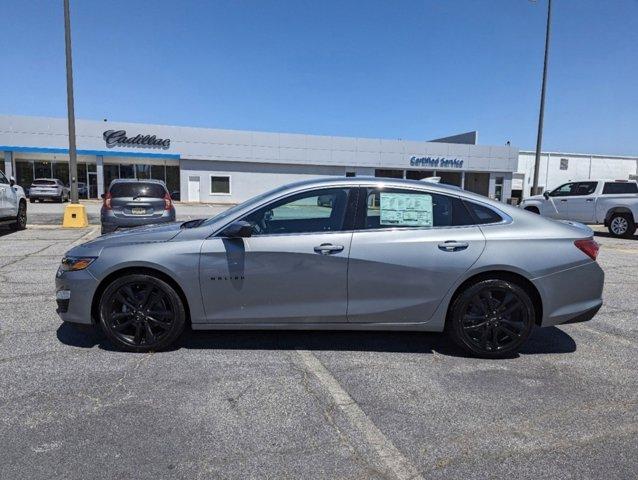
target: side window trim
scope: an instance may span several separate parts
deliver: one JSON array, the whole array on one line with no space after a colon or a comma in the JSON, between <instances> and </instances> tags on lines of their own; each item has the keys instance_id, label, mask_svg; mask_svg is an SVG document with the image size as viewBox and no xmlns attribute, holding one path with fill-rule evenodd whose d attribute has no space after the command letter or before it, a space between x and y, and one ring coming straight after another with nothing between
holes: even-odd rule
<instances>
[{"instance_id":1,"label":"side window trim","mask_svg":"<svg viewBox=\"0 0 638 480\"><path fill-rule=\"evenodd\" d=\"M500 211L480 202L475 202L496 212L502 218L501 222L490 224L479 224L475 216L466 204L466 199L460 196L451 194L432 191L427 189L403 187L389 187L416 193L421 193L433 195L441 195L458 200L468 214L476 223L465 225L444 225L427 227L419 226L392 227L388 228L365 228L365 221L367 213L367 203L368 189L375 189L376 187L368 185L359 185L358 203L355 221L353 227L354 232L386 232L420 230L427 231L435 229L452 229L476 227L480 225L493 225L506 223L512 219Z\"/></svg>"},{"instance_id":2,"label":"side window trim","mask_svg":"<svg viewBox=\"0 0 638 480\"><path fill-rule=\"evenodd\" d=\"M343 223L341 229L337 230L306 232L274 233L260 234L254 236L259 238L268 237L275 237L297 235L340 234L352 232L357 203L357 186L349 185L331 185L322 187L303 190L292 192L273 199L267 203L263 203L246 212L237 215L227 222L213 233L209 237L221 237L224 230L232 223L248 216L263 208L279 203L296 196L305 193L319 192L327 190L342 189L348 189ZM352 202L354 202L354 211L352 208Z\"/></svg>"}]
</instances>

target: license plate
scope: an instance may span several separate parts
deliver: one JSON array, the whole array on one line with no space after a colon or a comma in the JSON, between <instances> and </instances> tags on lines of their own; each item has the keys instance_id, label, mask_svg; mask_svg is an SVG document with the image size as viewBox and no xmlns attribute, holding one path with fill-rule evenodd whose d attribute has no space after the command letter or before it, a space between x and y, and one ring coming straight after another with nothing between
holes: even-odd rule
<instances>
[{"instance_id":1,"label":"license plate","mask_svg":"<svg viewBox=\"0 0 638 480\"><path fill-rule=\"evenodd\" d=\"M142 215L146 214L146 209L144 208L132 208L131 210L132 214L137 215Z\"/></svg>"}]
</instances>

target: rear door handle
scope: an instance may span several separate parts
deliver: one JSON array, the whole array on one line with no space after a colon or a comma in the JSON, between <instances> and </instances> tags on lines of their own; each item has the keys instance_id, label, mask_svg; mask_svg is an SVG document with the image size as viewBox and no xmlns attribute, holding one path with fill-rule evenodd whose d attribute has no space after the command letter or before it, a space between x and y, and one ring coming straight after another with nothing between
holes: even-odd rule
<instances>
[{"instance_id":1,"label":"rear door handle","mask_svg":"<svg viewBox=\"0 0 638 480\"><path fill-rule=\"evenodd\" d=\"M322 244L314 247L314 251L323 255L325 255L338 252L343 251L344 247L344 246L339 245L335 245L328 243L324 243Z\"/></svg>"},{"instance_id":2,"label":"rear door handle","mask_svg":"<svg viewBox=\"0 0 638 480\"><path fill-rule=\"evenodd\" d=\"M562 199L559 201L563 202L567 202L567 199Z\"/></svg>"},{"instance_id":3,"label":"rear door handle","mask_svg":"<svg viewBox=\"0 0 638 480\"><path fill-rule=\"evenodd\" d=\"M592 198L590 198L585 200L588 202L592 202L595 200Z\"/></svg>"},{"instance_id":4,"label":"rear door handle","mask_svg":"<svg viewBox=\"0 0 638 480\"><path fill-rule=\"evenodd\" d=\"M464 250L468 248L469 244L466 242L460 242L451 240L449 241L445 241L444 243L438 244L438 248L443 251L454 252Z\"/></svg>"}]
</instances>

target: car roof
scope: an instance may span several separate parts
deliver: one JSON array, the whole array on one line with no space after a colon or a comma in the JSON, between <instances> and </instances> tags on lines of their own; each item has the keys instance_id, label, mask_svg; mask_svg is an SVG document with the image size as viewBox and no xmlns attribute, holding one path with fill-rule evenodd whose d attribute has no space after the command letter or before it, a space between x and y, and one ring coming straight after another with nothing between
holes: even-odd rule
<instances>
[{"instance_id":1,"label":"car roof","mask_svg":"<svg viewBox=\"0 0 638 480\"><path fill-rule=\"evenodd\" d=\"M154 183L160 185L165 186L165 182L161 180L155 179L142 179L144 180L136 179L115 179L111 181L110 186L117 183Z\"/></svg>"}]
</instances>

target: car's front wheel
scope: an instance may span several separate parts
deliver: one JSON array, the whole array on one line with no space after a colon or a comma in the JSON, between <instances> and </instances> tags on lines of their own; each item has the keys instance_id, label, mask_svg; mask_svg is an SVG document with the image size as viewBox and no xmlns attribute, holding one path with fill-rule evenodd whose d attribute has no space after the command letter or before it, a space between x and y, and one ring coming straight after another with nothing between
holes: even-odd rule
<instances>
[{"instance_id":1,"label":"car's front wheel","mask_svg":"<svg viewBox=\"0 0 638 480\"><path fill-rule=\"evenodd\" d=\"M615 214L609 219L608 229L611 235L617 237L631 237L635 233L636 229L636 225L631 214L619 213L619 214Z\"/></svg>"},{"instance_id":2,"label":"car's front wheel","mask_svg":"<svg viewBox=\"0 0 638 480\"><path fill-rule=\"evenodd\" d=\"M185 308L180 297L172 286L160 279L151 275L133 274L120 277L109 284L102 294L99 305L99 316L101 326L106 335L119 349L136 352L157 351L167 348L173 344L183 331L186 320Z\"/></svg>"},{"instance_id":3,"label":"car's front wheel","mask_svg":"<svg viewBox=\"0 0 638 480\"><path fill-rule=\"evenodd\" d=\"M530 335L535 321L535 313L534 306L529 294L517 284L509 280L497 279L485 279L471 284L456 297L451 307L446 324L446 329L454 341L464 349L477 356L491 358L500 358L514 355Z\"/></svg>"},{"instance_id":4,"label":"car's front wheel","mask_svg":"<svg viewBox=\"0 0 638 480\"><path fill-rule=\"evenodd\" d=\"M27 221L27 210L25 201L21 201L19 205L15 223L12 224L11 228L14 230L22 230L26 229Z\"/></svg>"}]
</instances>

